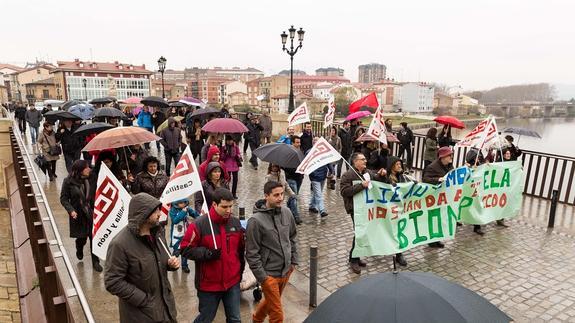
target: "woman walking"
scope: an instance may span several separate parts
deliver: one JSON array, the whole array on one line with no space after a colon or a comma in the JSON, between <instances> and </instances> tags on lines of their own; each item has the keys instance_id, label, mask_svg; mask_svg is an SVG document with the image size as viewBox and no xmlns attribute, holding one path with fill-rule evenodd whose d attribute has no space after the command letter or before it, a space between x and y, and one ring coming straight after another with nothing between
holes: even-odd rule
<instances>
[{"instance_id":1,"label":"woman walking","mask_svg":"<svg viewBox=\"0 0 575 323\"><path fill-rule=\"evenodd\" d=\"M437 157L438 144L437 139L437 128L433 127L428 130L424 143L425 141L425 148L423 157L424 161L424 169L434 161Z\"/></svg>"},{"instance_id":2,"label":"woman walking","mask_svg":"<svg viewBox=\"0 0 575 323\"><path fill-rule=\"evenodd\" d=\"M49 163L47 169L50 181L54 181L56 177L56 162L60 157L62 151L60 146L56 139L52 124L46 121L43 125L43 130L38 139L38 143L44 156Z\"/></svg>"},{"instance_id":3,"label":"woman walking","mask_svg":"<svg viewBox=\"0 0 575 323\"><path fill-rule=\"evenodd\" d=\"M202 182L202 186L204 194L206 199L205 203L206 203L208 209L211 207L213 194L217 188L224 188L229 189L229 184L225 180L223 175L223 171L219 162L210 162L207 167L207 179ZM195 195L195 209L198 213L202 214L202 206L204 202L204 199L201 192L197 192Z\"/></svg>"},{"instance_id":4,"label":"woman walking","mask_svg":"<svg viewBox=\"0 0 575 323\"><path fill-rule=\"evenodd\" d=\"M234 141L232 136L227 135L225 140L225 144L220 150L220 159L224 164L226 172L227 171L232 182L232 188L231 192L236 200L238 198L236 193L238 184L239 174L239 170L242 164L242 158L239 147L237 145Z\"/></svg>"},{"instance_id":5,"label":"woman walking","mask_svg":"<svg viewBox=\"0 0 575 323\"><path fill-rule=\"evenodd\" d=\"M82 260L84 255L83 250L88 239L90 239L90 250L92 257L92 265L94 270L98 272L102 272L102 267L99 263L99 258L92 253L92 215L93 205L89 198L90 190L91 192L89 177L90 179L91 170L89 162L85 160L77 160L73 163L71 172L67 178L63 181L60 198L60 202L69 214L70 237L75 238L76 252L76 256L78 260Z\"/></svg>"}]
</instances>

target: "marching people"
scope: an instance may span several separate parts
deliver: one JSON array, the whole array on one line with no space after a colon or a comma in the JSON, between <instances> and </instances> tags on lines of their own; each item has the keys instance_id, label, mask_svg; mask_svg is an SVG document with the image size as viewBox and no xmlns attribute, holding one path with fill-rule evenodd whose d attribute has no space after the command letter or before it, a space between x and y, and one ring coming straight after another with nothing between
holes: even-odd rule
<instances>
[{"instance_id":1,"label":"marching people","mask_svg":"<svg viewBox=\"0 0 575 323\"><path fill-rule=\"evenodd\" d=\"M217 188L222 188L229 189L229 183L225 179L223 174L224 170L219 162L210 162L207 166L206 174L206 179L202 181L202 189L206 199L205 204L208 208L212 205L213 198L213 194ZM202 207L204 203L204 196L202 196L202 192L195 192L195 209L198 213L202 214Z\"/></svg>"},{"instance_id":2,"label":"marching people","mask_svg":"<svg viewBox=\"0 0 575 323\"><path fill-rule=\"evenodd\" d=\"M221 187L213 191L208 214L199 217L195 222L190 224L181 243L181 251L182 257L195 261L195 285L199 302L198 307L199 314L193 322L198 323L209 323L214 321L220 302L223 304L226 316L226 322L240 322L240 283L245 265L244 254L245 246L243 229L239 219L232 215L232 209L234 198L230 191Z\"/></svg>"},{"instance_id":3,"label":"marching people","mask_svg":"<svg viewBox=\"0 0 575 323\"><path fill-rule=\"evenodd\" d=\"M40 122L44 119L42 114L39 110L38 111L34 105L30 105L29 111L28 109L25 114L25 119L29 126L32 143L34 145L36 144L38 137L38 131L40 124Z\"/></svg>"},{"instance_id":4,"label":"marching people","mask_svg":"<svg viewBox=\"0 0 575 323\"><path fill-rule=\"evenodd\" d=\"M18 126L21 133L24 134L26 131L26 114L27 110L26 107L19 103L16 107L14 112L15 116L15 117L18 121Z\"/></svg>"},{"instance_id":5,"label":"marching people","mask_svg":"<svg viewBox=\"0 0 575 323\"><path fill-rule=\"evenodd\" d=\"M170 235L170 246L173 250L173 255L177 257L180 253L180 248L182 241L187 229L194 219L198 218L200 216L190 205L189 199L186 198L172 202L168 215L169 214L171 220ZM181 265L182 271L186 273L190 272L188 265L187 258L182 256Z\"/></svg>"},{"instance_id":6,"label":"marching people","mask_svg":"<svg viewBox=\"0 0 575 323\"><path fill-rule=\"evenodd\" d=\"M275 142L279 143L292 144L291 139L291 137L295 134L295 130L294 127L290 126L286 128L286 134L283 135Z\"/></svg>"},{"instance_id":7,"label":"marching people","mask_svg":"<svg viewBox=\"0 0 575 323\"><path fill-rule=\"evenodd\" d=\"M200 164L206 161L206 160L210 160L207 155L209 150L212 146L216 146L219 147L220 145L217 134L209 134L205 142L200 151L200 158L199 162Z\"/></svg>"},{"instance_id":8,"label":"marching people","mask_svg":"<svg viewBox=\"0 0 575 323\"><path fill-rule=\"evenodd\" d=\"M247 135L243 137L248 143L249 147L251 151L251 157L249 161L255 171L258 167L258 161L257 156L252 152L260 146L261 130L262 132L263 128L259 123L259 120L257 116L252 116L249 121L247 125L248 130Z\"/></svg>"},{"instance_id":9,"label":"marching people","mask_svg":"<svg viewBox=\"0 0 575 323\"><path fill-rule=\"evenodd\" d=\"M355 153L351 155L350 160L353 168L348 170L342 175L340 185L340 193L343 198L345 210L351 217L354 223L354 206L353 197L369 186L369 181L358 178L358 174L364 176L365 173L368 173L371 179L377 181L385 182L386 170L382 168L376 173L367 169L367 159L362 153ZM352 257L353 250L355 246L355 232L354 234L352 245L349 254L349 261L351 269L354 273L359 274L361 273L361 267L367 266L366 262L357 257ZM353 181L357 181L361 179L361 183L353 184Z\"/></svg>"},{"instance_id":10,"label":"marching people","mask_svg":"<svg viewBox=\"0 0 575 323\"><path fill-rule=\"evenodd\" d=\"M506 135L505 138L509 144L510 145L509 150L511 154L511 160L516 160L521 156L522 152L518 147L513 144L514 140L514 138L510 135Z\"/></svg>"},{"instance_id":11,"label":"marching people","mask_svg":"<svg viewBox=\"0 0 575 323\"><path fill-rule=\"evenodd\" d=\"M390 157L390 153L387 144L380 142L379 145L379 149L373 150L369 157L368 164L368 168L376 171L382 168L387 168L388 164L388 158Z\"/></svg>"},{"instance_id":12,"label":"marching people","mask_svg":"<svg viewBox=\"0 0 575 323\"><path fill-rule=\"evenodd\" d=\"M353 143L352 139L353 135L350 129L350 122L347 120L343 122L342 128L341 126L338 131L338 135L341 141L341 154L342 158L337 163L337 179L340 179L342 173L342 169L344 162L344 158L347 162L351 155L353 147ZM346 170L349 170L349 165L345 162Z\"/></svg>"},{"instance_id":13,"label":"marching people","mask_svg":"<svg viewBox=\"0 0 575 323\"><path fill-rule=\"evenodd\" d=\"M149 157L148 151L142 148L142 147L139 143L138 145L134 145L120 148L118 151L118 156L121 167L122 170L126 170L128 174L128 177L132 176L133 177L139 173L144 170L143 165L144 161ZM133 178L131 181L133 182Z\"/></svg>"},{"instance_id":14,"label":"marching people","mask_svg":"<svg viewBox=\"0 0 575 323\"><path fill-rule=\"evenodd\" d=\"M231 180L231 191L235 199L237 199L237 189L239 177L239 170L242 165L243 160L238 146L235 142L232 136L227 135L225 139L225 145L220 148L220 158L224 165L225 169L229 175L229 177Z\"/></svg>"},{"instance_id":15,"label":"marching people","mask_svg":"<svg viewBox=\"0 0 575 323\"><path fill-rule=\"evenodd\" d=\"M451 130L451 126L447 125L444 125L438 137L437 141L440 148L443 147L447 147L455 145L455 141L452 139Z\"/></svg>"},{"instance_id":16,"label":"marching people","mask_svg":"<svg viewBox=\"0 0 575 323\"><path fill-rule=\"evenodd\" d=\"M166 119L166 117L165 113L161 111L162 110L158 108L154 108L154 112L151 115L152 124L156 133L157 133L159 128ZM156 145L157 151L159 156L161 145L159 141L156 141Z\"/></svg>"},{"instance_id":17,"label":"marching people","mask_svg":"<svg viewBox=\"0 0 575 323\"><path fill-rule=\"evenodd\" d=\"M362 153L362 149L364 148L364 142L362 141L358 141L358 140L366 131L367 130L363 127L357 127L352 138L352 153Z\"/></svg>"},{"instance_id":18,"label":"marching people","mask_svg":"<svg viewBox=\"0 0 575 323\"><path fill-rule=\"evenodd\" d=\"M200 180L203 181L207 178L208 171L207 170L208 165L212 162L218 162L223 173L223 177L226 181L230 181L230 176L227 169L225 163L221 160L220 148L215 145L210 146L206 157L207 159L202 163L200 165L198 169Z\"/></svg>"},{"instance_id":19,"label":"marching people","mask_svg":"<svg viewBox=\"0 0 575 323\"><path fill-rule=\"evenodd\" d=\"M200 155L202 148L204 145L205 134L201 129L201 123L199 119L194 119L192 125L187 127L186 131L186 135L188 140L188 144L190 145L190 149L195 160L199 154ZM203 162L199 159L199 163Z\"/></svg>"},{"instance_id":20,"label":"marching people","mask_svg":"<svg viewBox=\"0 0 575 323\"><path fill-rule=\"evenodd\" d=\"M304 123L303 131L300 137L301 143L301 151L305 154L307 154L309 150L313 147L313 142L314 136L312 130L312 126L310 122L305 122L307 123Z\"/></svg>"},{"instance_id":21,"label":"marching people","mask_svg":"<svg viewBox=\"0 0 575 323\"><path fill-rule=\"evenodd\" d=\"M138 126L144 128L149 132L153 132L152 114L149 111L149 107L144 105L142 109L139 113L137 119ZM150 147L149 143L144 144L144 146L148 151Z\"/></svg>"},{"instance_id":22,"label":"marching people","mask_svg":"<svg viewBox=\"0 0 575 323\"><path fill-rule=\"evenodd\" d=\"M40 145L41 151L44 156L49 163L47 169L50 181L54 181L57 176L56 173L56 163L60 156L62 150L56 138L55 134L53 130L53 125L48 122L44 122L43 126L43 130L38 139L38 144Z\"/></svg>"},{"instance_id":23,"label":"marching people","mask_svg":"<svg viewBox=\"0 0 575 323\"><path fill-rule=\"evenodd\" d=\"M410 172L412 165L412 146L414 142L414 136L412 130L408 126L406 122L400 122L401 127L397 134L397 136L400 142L399 153L398 157L402 158L406 152L406 170Z\"/></svg>"},{"instance_id":24,"label":"marching people","mask_svg":"<svg viewBox=\"0 0 575 323\"><path fill-rule=\"evenodd\" d=\"M298 209L298 199L297 199L302 183L303 183L304 175L296 172L296 168L284 168L286 180L288 184L294 193L293 195L288 198L287 206L291 210L295 220L297 224L301 224L302 222ZM297 149L301 149L301 139L297 136L292 136L290 141L291 141L293 147Z\"/></svg>"},{"instance_id":25,"label":"marching people","mask_svg":"<svg viewBox=\"0 0 575 323\"><path fill-rule=\"evenodd\" d=\"M265 109L259 119L259 124L261 125L262 129L261 134L261 138L262 144L267 144L271 142L271 138L273 123L268 111L266 110Z\"/></svg>"},{"instance_id":26,"label":"marching people","mask_svg":"<svg viewBox=\"0 0 575 323\"><path fill-rule=\"evenodd\" d=\"M169 177L171 174L171 165L173 160L174 167L176 167L180 157L180 148L182 144L182 140L181 129L177 125L176 120L171 116L168 120L168 127L162 130L160 134L161 140L157 141L164 146L164 150L166 175ZM158 151L159 154L159 148Z\"/></svg>"},{"instance_id":27,"label":"marching people","mask_svg":"<svg viewBox=\"0 0 575 323\"><path fill-rule=\"evenodd\" d=\"M122 118L122 124L124 127L133 126L133 123L135 119L135 117L132 111L134 109L130 108L132 107L126 106L123 111L126 117Z\"/></svg>"},{"instance_id":28,"label":"marching people","mask_svg":"<svg viewBox=\"0 0 575 323\"><path fill-rule=\"evenodd\" d=\"M90 241L90 250L92 262L92 266L95 271L101 272L102 268L99 262L99 258L92 253L92 224L93 200L88 199L91 191L90 180L91 169L89 162L85 160L76 160L73 164L70 174L63 180L60 196L60 203L66 210L69 216L69 229L71 238L75 238L76 256L78 260L82 260L84 256L83 250L88 238Z\"/></svg>"},{"instance_id":29,"label":"marching people","mask_svg":"<svg viewBox=\"0 0 575 323\"><path fill-rule=\"evenodd\" d=\"M482 152L476 148L471 148L467 153L465 157L465 161L467 166L474 169L478 166L483 164L487 162L486 158L484 157ZM481 225L473 225L473 232L479 235L482 236L485 234L482 230Z\"/></svg>"},{"instance_id":30,"label":"marching people","mask_svg":"<svg viewBox=\"0 0 575 323\"><path fill-rule=\"evenodd\" d=\"M437 157L438 144L437 139L437 128L431 127L428 131L425 138L424 145L425 143L425 148L423 156L424 165L424 169L426 169Z\"/></svg>"},{"instance_id":31,"label":"marching people","mask_svg":"<svg viewBox=\"0 0 575 323\"><path fill-rule=\"evenodd\" d=\"M279 165L274 164L269 162L266 178L265 176L265 182L273 181L278 182L284 185L284 196L289 200L290 198L295 197L295 193L287 182L285 175L282 171ZM291 209L293 208L293 204L287 206L293 214L298 214L297 210ZM297 225L302 224L302 220L298 217L294 216Z\"/></svg>"},{"instance_id":32,"label":"marching people","mask_svg":"<svg viewBox=\"0 0 575 323\"><path fill-rule=\"evenodd\" d=\"M393 186L394 186L398 183L408 182L409 180L404 176L403 160L399 158L394 156L390 156L388 165L387 170L387 182ZM396 259L397 263L401 266L407 266L407 262L404 257L402 253L396 253Z\"/></svg>"},{"instance_id":33,"label":"marching people","mask_svg":"<svg viewBox=\"0 0 575 323\"><path fill-rule=\"evenodd\" d=\"M159 169L160 161L156 158L152 156L143 161L143 171L136 175L131 186L132 193L135 194L142 192L146 193L158 199L160 198L169 180L169 178L162 172Z\"/></svg>"},{"instance_id":34,"label":"marching people","mask_svg":"<svg viewBox=\"0 0 575 323\"><path fill-rule=\"evenodd\" d=\"M81 138L73 132L79 128L79 126L69 119L64 119L60 124L60 126L55 135L56 141L60 143L62 148L66 169L68 173L70 173L73 162L80 159L81 149L83 148Z\"/></svg>"},{"instance_id":35,"label":"marching people","mask_svg":"<svg viewBox=\"0 0 575 323\"><path fill-rule=\"evenodd\" d=\"M139 193L132 198L129 204L128 217L128 224L113 238L108 247L105 266L104 283L107 291L119 298L118 302L120 322L124 323L133 322L177 322L177 314L175 300L168 277L167 272L176 270L180 267L179 259L169 254L166 245L164 227L159 224L161 214L160 210L162 203L151 195L144 193Z\"/></svg>"},{"instance_id":36,"label":"marching people","mask_svg":"<svg viewBox=\"0 0 575 323\"><path fill-rule=\"evenodd\" d=\"M337 127L333 126L330 129L330 134L328 139L328 143L341 155L342 150L343 148L341 139L338 135ZM335 162L330 165L328 175L328 187L331 189L335 189L335 176L336 178L335 169L336 165L337 167L337 162Z\"/></svg>"},{"instance_id":37,"label":"marching people","mask_svg":"<svg viewBox=\"0 0 575 323\"><path fill-rule=\"evenodd\" d=\"M444 177L447 173L453 169L452 163L453 161L453 152L449 146L445 146L438 149L438 157L427 167L423 173L422 182L431 184L436 185L444 181ZM443 248L444 246L443 242L438 241L429 244L430 247L435 248Z\"/></svg>"},{"instance_id":38,"label":"marching people","mask_svg":"<svg viewBox=\"0 0 575 323\"><path fill-rule=\"evenodd\" d=\"M258 305L252 316L253 323L262 323L269 314L269 323L284 322L284 314L281 299L282 294L289 281L290 276L298 262L296 242L296 223L289 209L281 205L284 197L284 188L281 183L269 181L264 186L264 199L260 200L255 203L252 216L248 221L246 236L246 259L252 272L262 287L264 298Z\"/></svg>"}]
</instances>

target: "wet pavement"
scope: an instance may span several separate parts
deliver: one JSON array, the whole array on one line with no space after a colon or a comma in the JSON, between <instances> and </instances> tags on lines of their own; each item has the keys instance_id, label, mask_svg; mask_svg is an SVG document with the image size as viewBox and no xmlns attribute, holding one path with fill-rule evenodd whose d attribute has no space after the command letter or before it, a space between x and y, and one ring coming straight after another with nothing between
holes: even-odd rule
<instances>
[{"instance_id":1,"label":"wet pavement","mask_svg":"<svg viewBox=\"0 0 575 323\"><path fill-rule=\"evenodd\" d=\"M488 225L483 230L487 233L482 237L473 233L471 226L459 227L456 239L446 242L446 247L440 250L423 247L411 249L404 254L408 262L407 271L428 271L467 287L485 297L518 322L575 321L575 212L572 206L558 205L556 227L552 232L545 229L550 206L547 201L524 197L522 214L508 223L511 227L505 228ZM283 298L286 312L286 322L302 322L310 311L308 306L309 246L317 246L320 254L318 277L320 300L337 289L361 277L348 270L347 257L352 235L352 221L345 213L338 189L325 191L326 206L329 216L324 219L308 214L309 182L306 178L303 184L299 207L305 224L298 226L298 245L300 256L300 266L293 276ZM117 300L104 289L103 274L92 272L89 256L80 262L72 256L76 271L97 322L112 322L118 319ZM176 299L179 321L186 322L193 320L197 313L197 300L193 282L193 265L191 274L186 274L180 271L169 274ZM74 255L74 240L68 237L68 216L59 203L59 195L61 184L66 174L63 158L57 164L58 179L52 183L42 174L40 179L55 217L69 255ZM246 216L251 215L254 202L263 196L263 185L267 163L261 163L257 171L246 165L241 172L236 207L246 207ZM392 259L388 257L368 257L368 266L360 276L392 270ZM242 293L242 321L249 322L254 304L251 290ZM225 322L223 311L221 307L215 322Z\"/></svg>"}]
</instances>

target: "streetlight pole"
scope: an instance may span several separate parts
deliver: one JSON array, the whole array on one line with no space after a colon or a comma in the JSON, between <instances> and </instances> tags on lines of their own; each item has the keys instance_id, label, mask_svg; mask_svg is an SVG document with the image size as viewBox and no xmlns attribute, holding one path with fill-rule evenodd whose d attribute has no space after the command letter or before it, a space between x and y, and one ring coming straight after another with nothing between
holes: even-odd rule
<instances>
[{"instance_id":1,"label":"streetlight pole","mask_svg":"<svg viewBox=\"0 0 575 323\"><path fill-rule=\"evenodd\" d=\"M166 99L165 98L164 77L165 68L167 60L162 56L157 60L159 69L157 70L161 73L162 87L162 98Z\"/></svg>"},{"instance_id":2,"label":"streetlight pole","mask_svg":"<svg viewBox=\"0 0 575 323\"><path fill-rule=\"evenodd\" d=\"M85 101L88 101L87 94L87 79L83 78L85 79L82 79L82 81L84 89L85 97Z\"/></svg>"},{"instance_id":3,"label":"streetlight pole","mask_svg":"<svg viewBox=\"0 0 575 323\"><path fill-rule=\"evenodd\" d=\"M299 44L294 49L294 40L296 32L296 28L292 25L288 30L290 39L290 47L289 49L285 46L287 42L288 34L285 33L285 31L281 33L282 45L283 45L282 50L286 52L290 57L290 87L289 102L288 111L289 113L293 112L295 106L293 92L293 56L297 53L298 49L302 48L302 44L304 36L305 31L301 28L297 31Z\"/></svg>"}]
</instances>

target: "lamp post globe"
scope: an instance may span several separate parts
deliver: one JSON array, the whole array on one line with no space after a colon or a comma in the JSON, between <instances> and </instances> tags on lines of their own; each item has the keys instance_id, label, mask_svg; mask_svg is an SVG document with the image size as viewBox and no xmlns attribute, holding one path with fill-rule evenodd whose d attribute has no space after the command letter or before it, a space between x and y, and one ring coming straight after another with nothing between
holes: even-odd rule
<instances>
[{"instance_id":1,"label":"lamp post globe","mask_svg":"<svg viewBox=\"0 0 575 323\"><path fill-rule=\"evenodd\" d=\"M302 49L304 34L305 32L301 27L298 31L293 25L288 29L289 35L284 31L281 35L282 46L282 50L286 52L290 57L290 91L289 98L288 113L292 113L295 107L293 91L293 57L301 47ZM297 40L299 43L294 48L294 40L296 36L297 31ZM290 42L289 48L285 47L289 36Z\"/></svg>"},{"instance_id":2,"label":"lamp post globe","mask_svg":"<svg viewBox=\"0 0 575 323\"><path fill-rule=\"evenodd\" d=\"M158 64L158 70L161 74L162 86L162 98L166 99L165 98L165 94L164 79L164 75L166 64L167 61L165 57L161 56L158 60L157 62Z\"/></svg>"}]
</instances>

